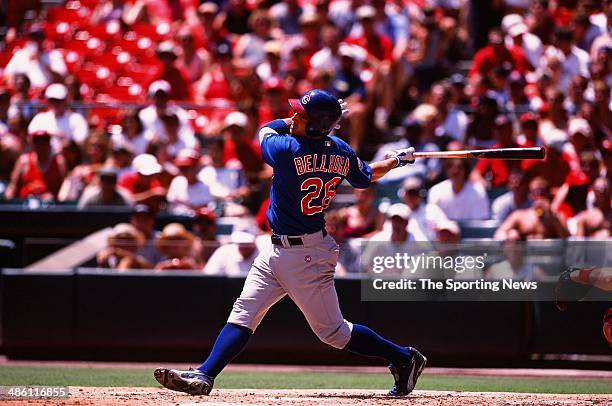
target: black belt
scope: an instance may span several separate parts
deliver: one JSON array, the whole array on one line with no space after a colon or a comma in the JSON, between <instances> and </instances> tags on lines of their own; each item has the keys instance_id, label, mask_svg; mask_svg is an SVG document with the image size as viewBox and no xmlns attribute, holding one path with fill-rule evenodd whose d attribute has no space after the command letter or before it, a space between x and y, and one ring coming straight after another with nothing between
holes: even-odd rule
<instances>
[{"instance_id":1,"label":"black belt","mask_svg":"<svg viewBox=\"0 0 612 406\"><path fill-rule=\"evenodd\" d=\"M297 246L304 245L303 241L301 237L297 237L287 236L287 241L290 246ZM277 245L283 245L282 240L280 236L272 233L271 238L272 244ZM322 231L322 235L323 237L327 236L327 232L324 228Z\"/></svg>"}]
</instances>

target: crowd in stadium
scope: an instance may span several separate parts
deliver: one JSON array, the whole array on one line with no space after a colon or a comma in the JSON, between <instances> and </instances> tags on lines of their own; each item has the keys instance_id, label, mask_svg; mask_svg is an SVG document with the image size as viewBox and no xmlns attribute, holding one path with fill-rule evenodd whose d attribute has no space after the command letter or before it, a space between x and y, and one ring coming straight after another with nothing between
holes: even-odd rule
<instances>
[{"instance_id":1,"label":"crowd in stadium","mask_svg":"<svg viewBox=\"0 0 612 406\"><path fill-rule=\"evenodd\" d=\"M287 100L313 88L323 88L349 103L350 112L338 133L366 160L378 160L389 150L414 146L418 152L480 148L545 146L547 157L541 161L423 159L393 172L368 189L355 191L326 216L328 230L341 246L341 272L359 272L358 255L347 241L357 238L378 241L460 241L464 222L483 220L497 222L494 238L502 240L605 238L611 237L612 117L610 93L612 82L612 2L605 0L396 0L210 1L180 0L73 1L43 9L38 1L18 3L5 16L7 27L0 58L3 83L0 89L0 197L8 202L33 198L86 208L96 206L131 206L132 223L116 225L108 248L97 256L99 265L114 268L203 269L210 273L244 273L265 242L260 235L270 230L264 217L272 171L262 160L256 136L258 127L271 119L292 116ZM156 231L154 214L161 211L195 218L191 232L176 222ZM220 245L215 227L219 217L238 219L226 244Z\"/></svg>"}]
</instances>

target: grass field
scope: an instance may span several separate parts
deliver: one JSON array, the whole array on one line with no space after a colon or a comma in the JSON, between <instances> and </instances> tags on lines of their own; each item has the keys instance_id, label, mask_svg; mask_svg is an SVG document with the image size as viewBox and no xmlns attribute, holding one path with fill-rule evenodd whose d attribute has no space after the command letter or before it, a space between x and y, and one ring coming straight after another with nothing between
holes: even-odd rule
<instances>
[{"instance_id":1,"label":"grass field","mask_svg":"<svg viewBox=\"0 0 612 406\"><path fill-rule=\"evenodd\" d=\"M21 385L77 386L98 387L159 387L152 375L152 370L136 368L131 369L113 368L43 367L3 366L0 370L0 386ZM611 394L611 380L599 380L538 378L480 377L449 375L429 375L425 373L418 382L417 389L426 390L483 392L510 392L576 394ZM261 372L227 371L218 377L215 383L216 389L324 389L328 388L349 389L388 389L392 381L391 375L385 374L298 372Z\"/></svg>"}]
</instances>

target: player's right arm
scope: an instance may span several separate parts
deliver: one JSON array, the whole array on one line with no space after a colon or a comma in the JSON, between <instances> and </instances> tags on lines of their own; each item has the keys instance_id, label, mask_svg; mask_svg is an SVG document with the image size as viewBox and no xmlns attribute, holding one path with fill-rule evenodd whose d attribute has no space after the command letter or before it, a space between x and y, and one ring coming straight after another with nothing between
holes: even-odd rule
<instances>
[{"instance_id":1,"label":"player's right arm","mask_svg":"<svg viewBox=\"0 0 612 406\"><path fill-rule=\"evenodd\" d=\"M394 168L414 163L415 159L413 155L416 150L412 147L394 151L390 151L385 154L385 159L380 161L375 162L370 165L372 169L372 182L376 181L381 178Z\"/></svg>"}]
</instances>

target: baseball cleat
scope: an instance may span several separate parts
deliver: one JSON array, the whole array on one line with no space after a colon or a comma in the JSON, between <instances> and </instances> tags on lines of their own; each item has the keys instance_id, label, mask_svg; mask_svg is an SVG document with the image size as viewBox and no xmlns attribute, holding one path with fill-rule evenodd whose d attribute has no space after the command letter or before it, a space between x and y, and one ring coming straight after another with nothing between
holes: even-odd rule
<instances>
[{"instance_id":1,"label":"baseball cleat","mask_svg":"<svg viewBox=\"0 0 612 406\"><path fill-rule=\"evenodd\" d=\"M427 362L427 358L424 356L417 350L411 347L407 347L414 353L411 359L408 363L402 365L396 366L392 364L389 367L390 371L394 378L395 382L388 394L390 396L405 396L412 392L420 375L422 372Z\"/></svg>"},{"instance_id":2,"label":"baseball cleat","mask_svg":"<svg viewBox=\"0 0 612 406\"><path fill-rule=\"evenodd\" d=\"M162 368L157 368L154 372L155 379L164 387L171 390L187 393L193 395L207 395L211 392L214 383L214 379L199 371L191 368L188 371Z\"/></svg>"}]
</instances>

